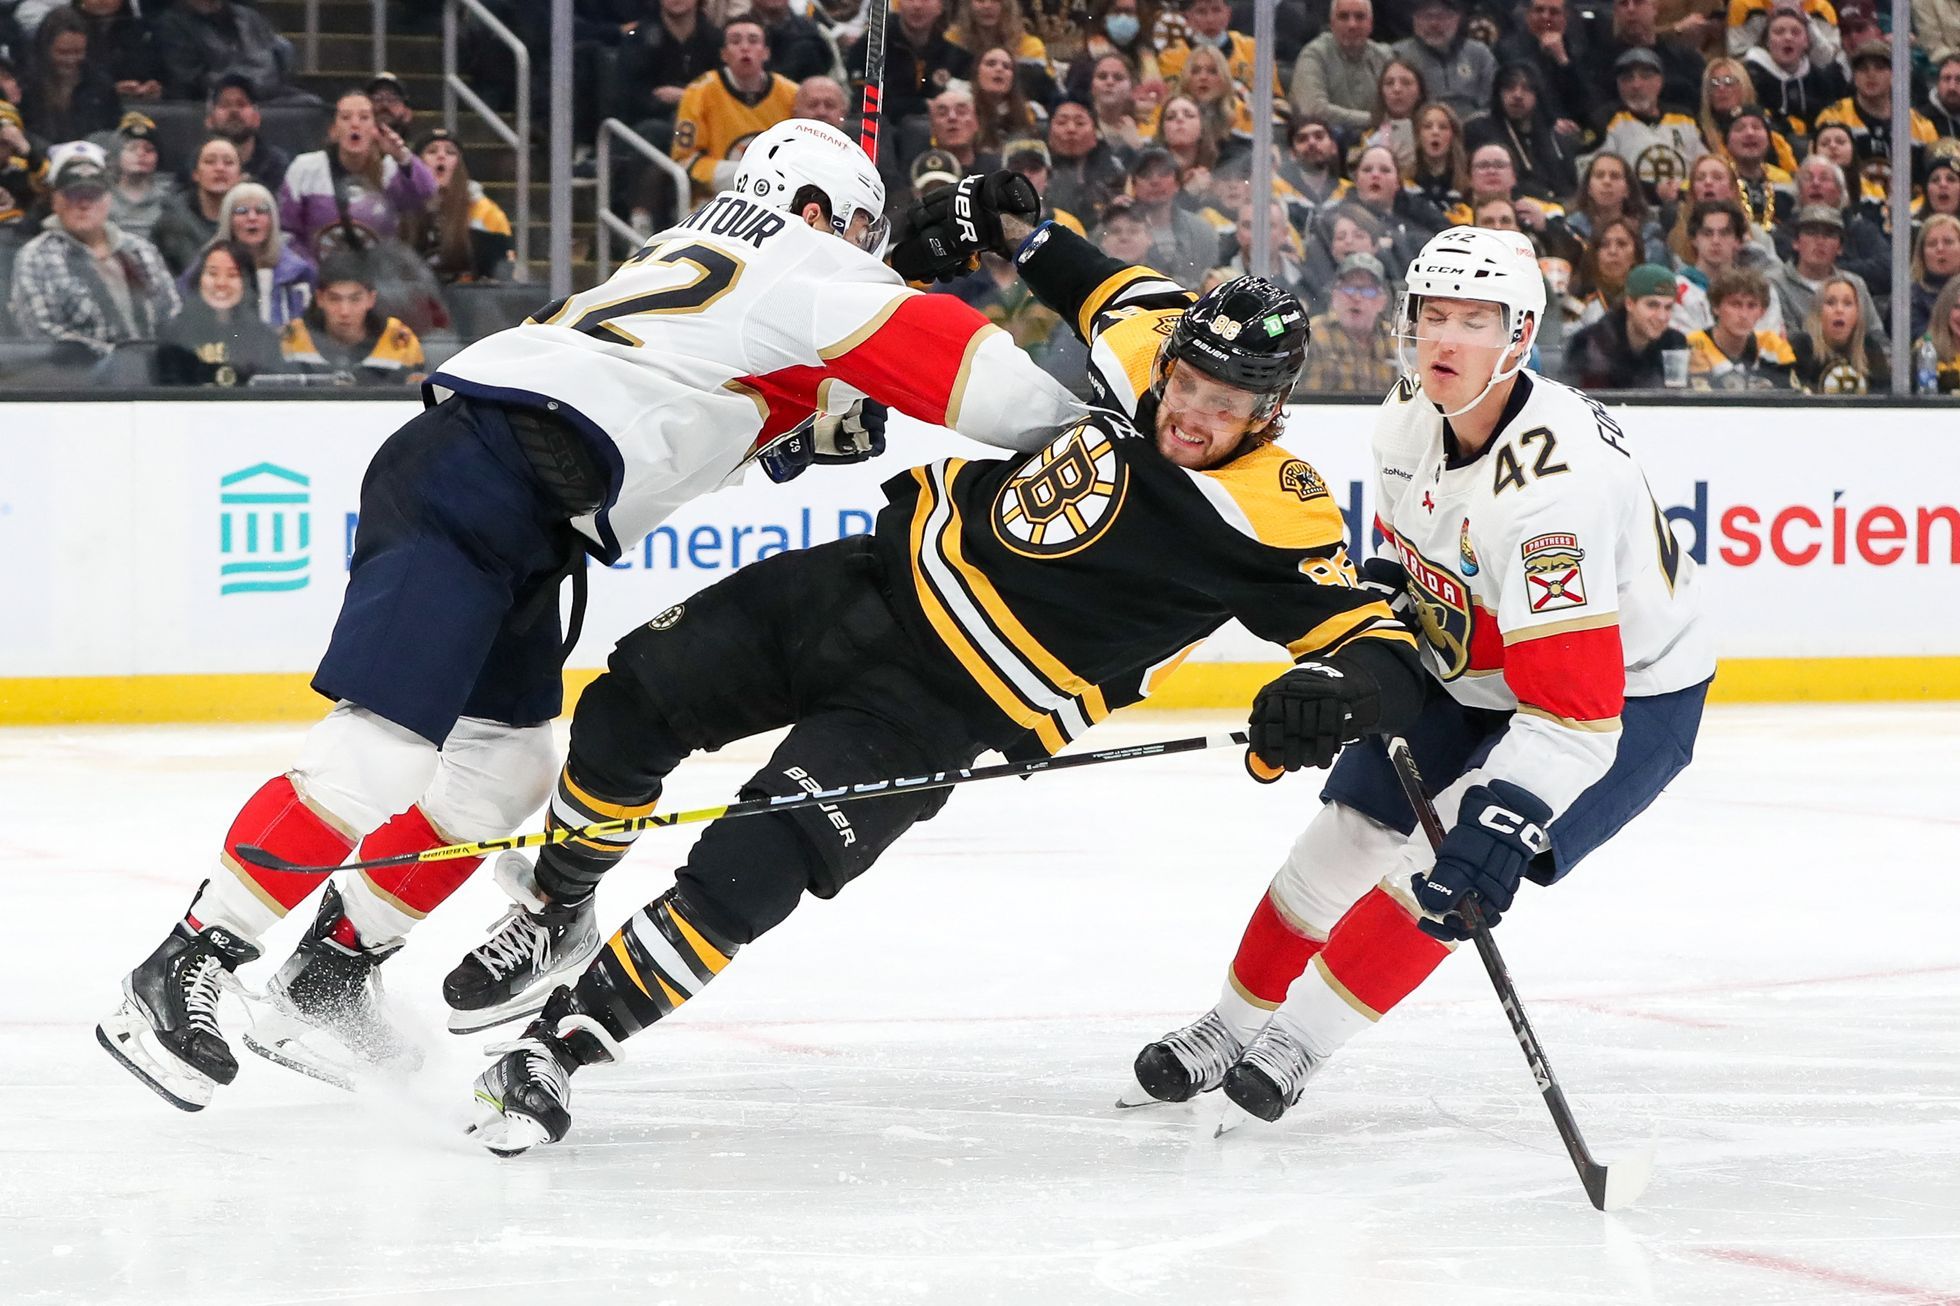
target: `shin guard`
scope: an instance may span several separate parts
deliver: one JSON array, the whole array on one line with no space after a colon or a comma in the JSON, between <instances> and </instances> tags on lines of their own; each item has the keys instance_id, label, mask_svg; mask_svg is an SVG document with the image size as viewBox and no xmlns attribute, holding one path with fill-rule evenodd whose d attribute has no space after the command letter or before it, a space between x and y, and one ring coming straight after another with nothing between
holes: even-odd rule
<instances>
[{"instance_id":1,"label":"shin guard","mask_svg":"<svg viewBox=\"0 0 1960 1306\"><path fill-rule=\"evenodd\" d=\"M708 929L674 889L634 914L620 927L578 981L576 991L581 1009L597 1017L616 1038L626 1038L654 1023L694 996L728 964L738 947Z\"/></svg>"},{"instance_id":2,"label":"shin guard","mask_svg":"<svg viewBox=\"0 0 1960 1306\"><path fill-rule=\"evenodd\" d=\"M356 842L357 835L305 800L289 774L268 781L243 805L226 834L220 857L223 873L213 878L194 904L188 918L194 930L216 922L249 939L255 939L315 890L326 876L270 870L249 864L237 855L239 845L256 845L277 856L300 864L330 866L345 860Z\"/></svg>"},{"instance_id":3,"label":"shin guard","mask_svg":"<svg viewBox=\"0 0 1960 1306\"><path fill-rule=\"evenodd\" d=\"M1364 895L1332 931L1328 942L1290 991L1280 1013L1316 1055L1329 1055L1355 1033L1380 1019L1431 974L1452 949L1417 928L1418 913L1406 894L1406 887L1386 881Z\"/></svg>"},{"instance_id":4,"label":"shin guard","mask_svg":"<svg viewBox=\"0 0 1960 1306\"><path fill-rule=\"evenodd\" d=\"M466 882L483 860L481 856L371 869L343 878L345 908L364 946L378 946L397 941ZM398 815L370 834L361 844L359 860L418 853L456 841L434 827L419 804Z\"/></svg>"},{"instance_id":5,"label":"shin guard","mask_svg":"<svg viewBox=\"0 0 1960 1306\"><path fill-rule=\"evenodd\" d=\"M1248 923L1229 972L1228 985L1245 1001L1270 1012L1282 1003L1290 986L1327 942L1325 935L1319 935L1302 924L1285 918L1270 891L1259 902Z\"/></svg>"}]
</instances>

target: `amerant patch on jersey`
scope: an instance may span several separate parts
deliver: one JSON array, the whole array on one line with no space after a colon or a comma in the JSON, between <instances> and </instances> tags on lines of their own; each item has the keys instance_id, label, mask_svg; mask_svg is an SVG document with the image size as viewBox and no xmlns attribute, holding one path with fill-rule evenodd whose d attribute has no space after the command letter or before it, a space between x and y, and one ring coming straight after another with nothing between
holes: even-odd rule
<instances>
[{"instance_id":1,"label":"amerant patch on jersey","mask_svg":"<svg viewBox=\"0 0 1960 1306\"><path fill-rule=\"evenodd\" d=\"M1535 613L1585 605L1586 599L1581 563L1585 555L1574 534L1563 532L1550 532L1533 537L1521 544L1530 610Z\"/></svg>"}]
</instances>

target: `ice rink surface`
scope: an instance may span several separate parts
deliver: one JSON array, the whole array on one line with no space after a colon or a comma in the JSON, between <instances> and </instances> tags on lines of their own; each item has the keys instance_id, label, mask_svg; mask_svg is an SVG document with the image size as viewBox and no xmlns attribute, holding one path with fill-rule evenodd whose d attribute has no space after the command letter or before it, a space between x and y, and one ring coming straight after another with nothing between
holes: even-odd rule
<instances>
[{"instance_id":1,"label":"ice rink surface","mask_svg":"<svg viewBox=\"0 0 1960 1306\"><path fill-rule=\"evenodd\" d=\"M1960 1304L1960 803L1960 708L1716 709L1696 764L1648 814L1554 891L1528 889L1498 939L1596 1153L1610 1160L1657 1136L1660 1168L1638 1209L1604 1217L1587 1206L1475 957L1467 948L1400 1009L1343 1051L1284 1124L1210 1139L1187 1108L1111 1109L1137 1046L1208 1006L1248 910L1316 798L1310 778L1259 788L1222 752L969 788L834 903L809 901L675 1018L630 1043L628 1063L574 1079L575 1131L564 1145L499 1162L457 1133L484 1041L442 1032L437 981L503 908L485 875L426 923L386 973L394 1003L427 1036L430 1064L410 1085L348 1096L244 1053L240 1080L199 1116L170 1110L96 1048L90 1027L179 912L243 796L294 757L298 727L0 731L0 866L8 924L0 950L0 1301L11 1303L869 1303L1874 1303ZM667 884L689 834L652 833L599 895L608 928ZM721 801L763 755L753 747L690 763L668 789L671 807ZM1113 721L1098 742L1197 734L1216 720L1164 714ZM299 932L296 912L247 977L261 983Z\"/></svg>"}]
</instances>

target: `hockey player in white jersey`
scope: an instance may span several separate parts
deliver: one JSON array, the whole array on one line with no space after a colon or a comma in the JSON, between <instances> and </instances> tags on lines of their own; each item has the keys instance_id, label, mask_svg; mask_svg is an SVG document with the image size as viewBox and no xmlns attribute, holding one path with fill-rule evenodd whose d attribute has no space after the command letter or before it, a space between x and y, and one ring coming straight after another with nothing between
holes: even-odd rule
<instances>
[{"instance_id":1,"label":"hockey player in white jersey","mask_svg":"<svg viewBox=\"0 0 1960 1306\"><path fill-rule=\"evenodd\" d=\"M1531 248L1515 233L1456 227L1432 238L1410 266L1398 330L1405 373L1378 412L1373 440L1380 546L1363 573L1396 594L1419 625L1435 692L1406 737L1448 832L1432 854L1379 740L1366 740L1341 754L1321 795L1325 801L1253 912L1216 1004L1196 1022L1144 1047L1123 1105L1186 1100L1216 1087L1252 1116L1277 1121L1328 1057L1412 992L1468 933L1460 909L1472 894L1493 926L1508 911L1523 878L1549 886L1647 806L1690 759L1715 658L1697 604L1694 562L1677 545L1617 424L1589 396L1524 369L1545 307L1544 285Z\"/></svg>"},{"instance_id":2,"label":"hockey player in white jersey","mask_svg":"<svg viewBox=\"0 0 1960 1306\"><path fill-rule=\"evenodd\" d=\"M425 386L428 407L381 447L367 473L346 597L313 686L335 706L306 739L294 768L262 785L231 823L213 873L155 951L124 979L124 1004L97 1027L100 1044L174 1106L197 1111L238 1069L215 1015L229 972L258 956L262 933L319 888L326 877L260 870L237 855L244 844L308 865L499 837L537 810L551 790L557 763L548 723L562 710L561 580L582 577L587 554L609 563L682 504L728 483L816 412L815 457L849 462L882 446L867 399L1008 449L1032 450L1083 409L1000 331L954 297L920 295L882 263L884 187L858 144L824 123L791 119L751 143L731 189L651 240L612 277L456 354ZM327 887L314 924L267 990L280 1022L245 1035L255 1051L319 1073L300 1032L324 1026L367 1060L407 1065L417 1057L377 1010L378 963L475 869L471 860L363 874ZM490 984L515 953L555 947L581 966L597 937L505 937L450 976L451 987Z\"/></svg>"}]
</instances>

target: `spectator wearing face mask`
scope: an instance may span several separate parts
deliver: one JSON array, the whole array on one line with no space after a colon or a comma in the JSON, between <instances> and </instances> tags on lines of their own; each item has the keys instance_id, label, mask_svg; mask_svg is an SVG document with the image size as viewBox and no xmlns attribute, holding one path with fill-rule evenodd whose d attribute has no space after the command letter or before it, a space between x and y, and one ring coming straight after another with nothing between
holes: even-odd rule
<instances>
[{"instance_id":1,"label":"spectator wearing face mask","mask_svg":"<svg viewBox=\"0 0 1960 1306\"><path fill-rule=\"evenodd\" d=\"M1164 79L1158 61L1156 49L1143 29L1139 0L1097 0L1090 10L1091 18L1085 42L1085 58L1095 61L1109 54L1118 54L1126 59L1138 88L1150 83L1160 86Z\"/></svg>"}]
</instances>

